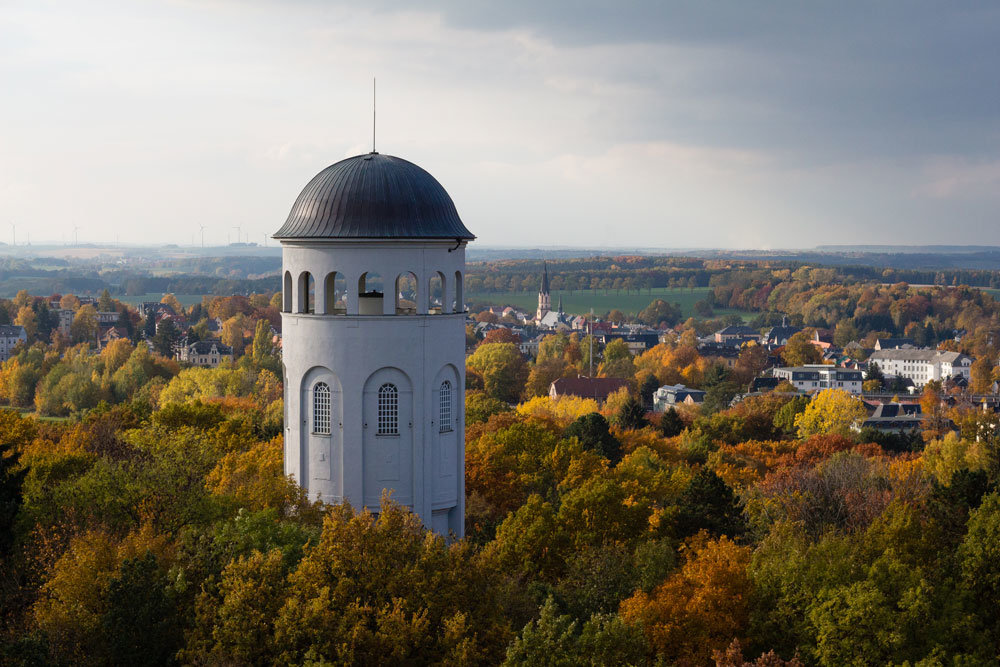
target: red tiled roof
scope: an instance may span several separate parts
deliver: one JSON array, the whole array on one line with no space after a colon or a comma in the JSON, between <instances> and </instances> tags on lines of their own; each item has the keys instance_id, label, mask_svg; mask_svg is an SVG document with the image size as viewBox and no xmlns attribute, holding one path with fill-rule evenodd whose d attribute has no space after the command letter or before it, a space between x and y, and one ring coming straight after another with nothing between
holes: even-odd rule
<instances>
[{"instance_id":1,"label":"red tiled roof","mask_svg":"<svg viewBox=\"0 0 1000 667\"><path fill-rule=\"evenodd\" d=\"M603 402L611 394L623 387L629 386L627 380L616 378L595 378L580 377L576 378L561 378L554 381L553 386L557 396L569 395L593 399Z\"/></svg>"}]
</instances>

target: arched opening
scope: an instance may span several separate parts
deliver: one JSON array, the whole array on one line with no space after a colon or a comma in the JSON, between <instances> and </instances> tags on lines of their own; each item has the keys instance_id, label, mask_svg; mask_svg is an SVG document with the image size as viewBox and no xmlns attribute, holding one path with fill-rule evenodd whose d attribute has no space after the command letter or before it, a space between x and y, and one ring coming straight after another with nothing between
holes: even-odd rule
<instances>
[{"instance_id":1,"label":"arched opening","mask_svg":"<svg viewBox=\"0 0 1000 667\"><path fill-rule=\"evenodd\" d=\"M335 272L331 272L325 277L324 286L325 314L346 314L346 281L342 274Z\"/></svg>"},{"instance_id":2,"label":"arched opening","mask_svg":"<svg viewBox=\"0 0 1000 667\"><path fill-rule=\"evenodd\" d=\"M361 315L383 315L384 288L381 276L375 272L366 272L360 276L358 283L358 294L359 304L358 313Z\"/></svg>"},{"instance_id":3,"label":"arched opening","mask_svg":"<svg viewBox=\"0 0 1000 667\"><path fill-rule=\"evenodd\" d=\"M443 307L445 300L445 282L444 275L439 272L435 272L430 277L429 281L428 298L429 296L428 314L441 314L443 311Z\"/></svg>"},{"instance_id":4,"label":"arched opening","mask_svg":"<svg viewBox=\"0 0 1000 667\"><path fill-rule=\"evenodd\" d=\"M411 272L407 272L397 276L395 283L395 311L397 315L415 315L417 311L418 289L418 284L416 276Z\"/></svg>"},{"instance_id":5,"label":"arched opening","mask_svg":"<svg viewBox=\"0 0 1000 667\"><path fill-rule=\"evenodd\" d=\"M283 286L282 311L288 313L292 312L292 285L293 285L291 272L286 271L284 275Z\"/></svg>"},{"instance_id":6,"label":"arched opening","mask_svg":"<svg viewBox=\"0 0 1000 667\"><path fill-rule=\"evenodd\" d=\"M454 297L454 305L453 312L461 313L465 313L463 282L463 276L460 270L455 272Z\"/></svg>"},{"instance_id":7,"label":"arched opening","mask_svg":"<svg viewBox=\"0 0 1000 667\"><path fill-rule=\"evenodd\" d=\"M298 300L296 312L301 313L315 313L315 281L310 272L307 271L300 274L298 282Z\"/></svg>"}]
</instances>

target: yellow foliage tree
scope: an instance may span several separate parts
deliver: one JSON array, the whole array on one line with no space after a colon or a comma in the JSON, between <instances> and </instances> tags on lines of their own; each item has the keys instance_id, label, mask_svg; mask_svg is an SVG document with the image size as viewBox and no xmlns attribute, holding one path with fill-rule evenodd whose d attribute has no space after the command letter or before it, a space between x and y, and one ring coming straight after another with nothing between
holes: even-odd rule
<instances>
[{"instance_id":1,"label":"yellow foliage tree","mask_svg":"<svg viewBox=\"0 0 1000 667\"><path fill-rule=\"evenodd\" d=\"M595 400L572 396L564 396L553 398L545 396L533 398L517 406L517 412L521 415L551 420L564 426L581 416L599 411L599 406Z\"/></svg>"},{"instance_id":2,"label":"yellow foliage tree","mask_svg":"<svg viewBox=\"0 0 1000 667\"><path fill-rule=\"evenodd\" d=\"M722 650L743 633L748 621L748 603L751 592L751 583L747 575L750 553L750 548L739 546L725 537L709 541L706 533L701 533L686 544L687 560L680 570L649 594L639 591L621 603L620 611L626 621L642 627L650 643L661 657L670 663L687 664L709 664L713 651Z\"/></svg>"},{"instance_id":3,"label":"yellow foliage tree","mask_svg":"<svg viewBox=\"0 0 1000 667\"><path fill-rule=\"evenodd\" d=\"M283 510L287 505L295 503L305 507L309 505L298 485L290 478L285 476L283 466L283 439L279 436L269 441L257 443L246 451L230 452L224 456L206 478L206 486L213 494L232 496L240 506L253 510L272 508Z\"/></svg>"},{"instance_id":4,"label":"yellow foliage tree","mask_svg":"<svg viewBox=\"0 0 1000 667\"><path fill-rule=\"evenodd\" d=\"M954 474L964 469L975 471L985 470L989 462L989 452L983 443L970 441L963 439L955 432L950 431L942 438L933 440L925 446L922 458L923 469L930 474L941 484L949 486Z\"/></svg>"},{"instance_id":5,"label":"yellow foliage tree","mask_svg":"<svg viewBox=\"0 0 1000 667\"><path fill-rule=\"evenodd\" d=\"M859 424L867 415L864 405L861 401L842 389L824 389L811 400L804 412L796 416L795 423L799 436L803 438L813 435L835 434L847 435L855 425Z\"/></svg>"},{"instance_id":6,"label":"yellow foliage tree","mask_svg":"<svg viewBox=\"0 0 1000 667\"><path fill-rule=\"evenodd\" d=\"M37 332L37 317L30 306L24 306L19 309L16 317L14 323L23 327L29 340L33 339Z\"/></svg>"}]
</instances>

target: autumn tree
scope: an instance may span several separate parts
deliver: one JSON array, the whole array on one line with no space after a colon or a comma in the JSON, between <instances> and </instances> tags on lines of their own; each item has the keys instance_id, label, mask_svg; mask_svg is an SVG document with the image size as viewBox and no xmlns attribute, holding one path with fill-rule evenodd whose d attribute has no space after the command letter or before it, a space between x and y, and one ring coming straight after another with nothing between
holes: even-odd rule
<instances>
[{"instance_id":1,"label":"autumn tree","mask_svg":"<svg viewBox=\"0 0 1000 667\"><path fill-rule=\"evenodd\" d=\"M971 376L970 389L973 393L981 394L990 393L992 389L994 378L993 374L996 367L993 358L986 356L982 356L973 361L970 371Z\"/></svg>"},{"instance_id":2,"label":"autumn tree","mask_svg":"<svg viewBox=\"0 0 1000 667\"><path fill-rule=\"evenodd\" d=\"M940 381L930 380L924 386L920 401L922 417L921 426L923 435L926 441L942 437L947 429L947 419L942 394L942 385Z\"/></svg>"},{"instance_id":3,"label":"autumn tree","mask_svg":"<svg viewBox=\"0 0 1000 667\"><path fill-rule=\"evenodd\" d=\"M18 311L14 321L15 324L21 326L25 329L26 334L29 341L33 340L38 331L38 319L36 314L32 308L26 305L21 307Z\"/></svg>"},{"instance_id":4,"label":"autumn tree","mask_svg":"<svg viewBox=\"0 0 1000 667\"><path fill-rule=\"evenodd\" d=\"M175 295L167 293L163 295L160 302L170 307L174 314L183 314L183 307Z\"/></svg>"},{"instance_id":5,"label":"autumn tree","mask_svg":"<svg viewBox=\"0 0 1000 667\"><path fill-rule=\"evenodd\" d=\"M822 359L822 353L819 347L813 344L814 329L805 329L791 336L786 344L780 351L781 356L786 365L797 366L820 363Z\"/></svg>"},{"instance_id":6,"label":"autumn tree","mask_svg":"<svg viewBox=\"0 0 1000 667\"><path fill-rule=\"evenodd\" d=\"M659 657L669 662L694 665L707 664L713 651L725 649L732 640L745 632L748 619L748 606L752 589L746 572L751 549L739 546L727 537L712 540L703 534L688 541L685 548L686 561L680 570L650 593L639 591L621 604L621 614L626 621L640 626Z\"/></svg>"},{"instance_id":7,"label":"autumn tree","mask_svg":"<svg viewBox=\"0 0 1000 667\"><path fill-rule=\"evenodd\" d=\"M82 306L79 298L72 294L65 294L60 300L60 309L76 311Z\"/></svg>"},{"instance_id":8,"label":"autumn tree","mask_svg":"<svg viewBox=\"0 0 1000 667\"><path fill-rule=\"evenodd\" d=\"M74 343L92 343L96 342L99 329L97 318L97 312L93 305L88 304L81 307L77 310L72 322L70 331L71 337Z\"/></svg>"},{"instance_id":9,"label":"autumn tree","mask_svg":"<svg viewBox=\"0 0 1000 667\"><path fill-rule=\"evenodd\" d=\"M506 328L499 328L488 331L483 339L483 343L487 344L494 343L512 343L516 345L520 344L521 340L519 335L511 330Z\"/></svg>"},{"instance_id":10,"label":"autumn tree","mask_svg":"<svg viewBox=\"0 0 1000 667\"><path fill-rule=\"evenodd\" d=\"M851 429L865 419L867 413L862 402L844 390L831 388L823 390L813 397L802 413L795 416L794 420L799 436L803 438L813 435L835 434L846 435L850 433Z\"/></svg>"}]
</instances>

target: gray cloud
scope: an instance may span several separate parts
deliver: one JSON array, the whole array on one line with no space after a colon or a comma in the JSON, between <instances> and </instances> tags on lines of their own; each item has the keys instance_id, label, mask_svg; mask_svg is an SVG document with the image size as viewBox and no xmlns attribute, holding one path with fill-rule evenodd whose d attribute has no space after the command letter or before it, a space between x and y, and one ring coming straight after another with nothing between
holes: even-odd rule
<instances>
[{"instance_id":1,"label":"gray cloud","mask_svg":"<svg viewBox=\"0 0 1000 667\"><path fill-rule=\"evenodd\" d=\"M423 163L448 187L469 225L485 243L546 244L789 246L841 241L908 242L1000 242L992 225L1000 189L1000 91L995 84L1000 6L951 6L928 2L834 3L443 2L421 7L390 0L364 4L319 2L130 2L96 0L85 7L57 2L10 2L0 12L0 76L5 94L0 117L0 219L39 221L38 234L59 240L78 221L94 239L184 241L204 222L219 243L238 224L257 240L277 228L300 187L323 165L368 148L370 75L380 75L380 147Z\"/></svg>"}]
</instances>

